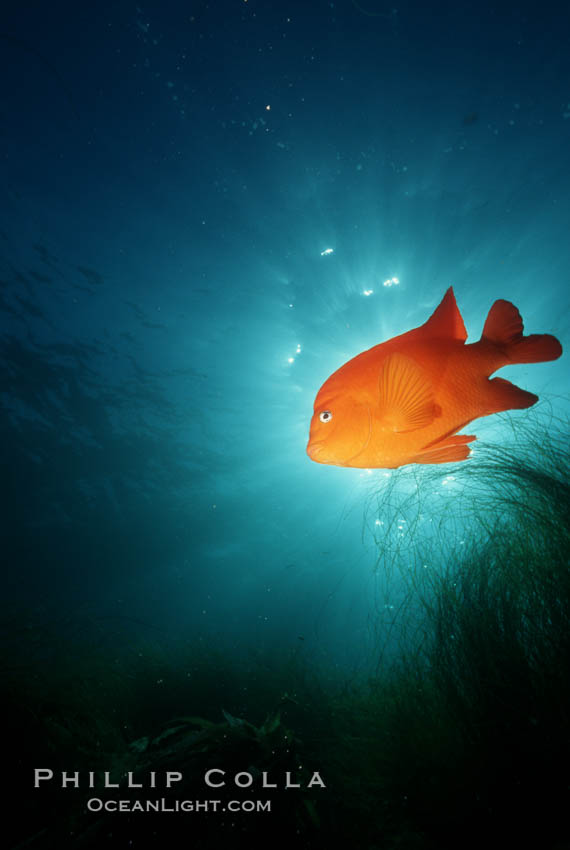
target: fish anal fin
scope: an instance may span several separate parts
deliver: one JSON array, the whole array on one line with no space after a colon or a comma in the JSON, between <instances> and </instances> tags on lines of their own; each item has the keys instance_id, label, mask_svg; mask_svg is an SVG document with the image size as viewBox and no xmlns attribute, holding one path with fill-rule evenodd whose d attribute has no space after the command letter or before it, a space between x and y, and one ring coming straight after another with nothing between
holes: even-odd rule
<instances>
[{"instance_id":1,"label":"fish anal fin","mask_svg":"<svg viewBox=\"0 0 570 850\"><path fill-rule=\"evenodd\" d=\"M497 377L489 380L488 385L488 412L493 413L513 409L524 409L530 407L538 401L538 396L522 389L505 379Z\"/></svg>"},{"instance_id":2,"label":"fish anal fin","mask_svg":"<svg viewBox=\"0 0 570 850\"><path fill-rule=\"evenodd\" d=\"M467 459L470 454L470 449L467 445L444 448L430 452L413 456L410 460L410 462L421 464L435 464L462 461Z\"/></svg>"},{"instance_id":3,"label":"fish anal fin","mask_svg":"<svg viewBox=\"0 0 570 850\"><path fill-rule=\"evenodd\" d=\"M423 335L435 338L454 339L463 342L467 339L467 333L459 309L457 305L452 287L449 287L439 305L429 319L422 325L420 329Z\"/></svg>"},{"instance_id":4,"label":"fish anal fin","mask_svg":"<svg viewBox=\"0 0 570 850\"><path fill-rule=\"evenodd\" d=\"M435 464L461 461L467 459L470 454L470 448L467 444L477 438L473 435L454 435L436 444L414 456L409 461L420 464Z\"/></svg>"},{"instance_id":5,"label":"fish anal fin","mask_svg":"<svg viewBox=\"0 0 570 850\"><path fill-rule=\"evenodd\" d=\"M398 353L393 353L387 357L383 364L379 380L379 397L380 417L382 424L397 432L413 431L428 425L441 413L439 407L435 404L433 388L431 382L419 365L413 359Z\"/></svg>"}]
</instances>

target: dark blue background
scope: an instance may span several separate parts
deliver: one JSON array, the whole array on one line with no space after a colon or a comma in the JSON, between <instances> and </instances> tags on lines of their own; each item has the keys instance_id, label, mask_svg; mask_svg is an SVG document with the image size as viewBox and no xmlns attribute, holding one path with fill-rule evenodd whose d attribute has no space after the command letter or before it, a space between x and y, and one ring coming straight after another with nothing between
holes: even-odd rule
<instances>
[{"instance_id":1,"label":"dark blue background","mask_svg":"<svg viewBox=\"0 0 570 850\"><path fill-rule=\"evenodd\" d=\"M1 151L3 583L6 614L32 624L40 620L127 639L136 624L161 635L185 634L237 648L287 646L353 663L376 638L372 623L382 601L368 498L388 485L384 472L319 467L304 455L313 398L322 381L351 355L425 321L452 283L471 339L477 339L493 299L508 298L520 308L528 332L554 332L565 344L568 334L570 87L569 13L563 4L436 2L229 0L169 3L19 3L4 12L0 33ZM545 400L557 415L567 412L567 366L564 358L556 363L514 367L501 373ZM498 444L507 438L519 412L471 425L470 432ZM435 484L433 499L446 500L452 488Z\"/></svg>"}]
</instances>

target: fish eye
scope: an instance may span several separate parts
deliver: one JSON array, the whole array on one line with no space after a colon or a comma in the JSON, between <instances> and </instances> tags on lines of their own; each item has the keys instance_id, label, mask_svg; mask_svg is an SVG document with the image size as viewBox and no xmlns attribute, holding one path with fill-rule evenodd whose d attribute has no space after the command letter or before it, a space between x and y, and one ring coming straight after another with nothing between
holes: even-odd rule
<instances>
[{"instance_id":1,"label":"fish eye","mask_svg":"<svg viewBox=\"0 0 570 850\"><path fill-rule=\"evenodd\" d=\"M323 411L319 414L319 418L321 422L326 423L330 421L333 417L332 411L326 410L324 411Z\"/></svg>"}]
</instances>

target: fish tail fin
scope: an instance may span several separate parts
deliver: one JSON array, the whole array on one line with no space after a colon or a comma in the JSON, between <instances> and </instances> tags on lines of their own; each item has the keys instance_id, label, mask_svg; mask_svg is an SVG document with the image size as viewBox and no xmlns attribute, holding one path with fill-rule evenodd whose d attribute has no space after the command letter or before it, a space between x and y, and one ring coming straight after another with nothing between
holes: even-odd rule
<instances>
[{"instance_id":1,"label":"fish tail fin","mask_svg":"<svg viewBox=\"0 0 570 850\"><path fill-rule=\"evenodd\" d=\"M523 336L523 322L518 309L511 303L502 299L494 302L490 310L483 329L481 340L491 342L504 353L505 361L502 365L509 363L535 363L548 361L556 359L562 354L562 346L554 336L547 334L535 334L527 336Z\"/></svg>"}]
</instances>

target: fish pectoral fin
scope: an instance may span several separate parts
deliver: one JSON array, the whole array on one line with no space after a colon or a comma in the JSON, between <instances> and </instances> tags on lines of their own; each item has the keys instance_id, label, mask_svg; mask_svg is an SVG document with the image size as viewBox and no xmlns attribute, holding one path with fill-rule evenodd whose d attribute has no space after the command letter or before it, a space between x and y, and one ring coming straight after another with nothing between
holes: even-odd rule
<instances>
[{"instance_id":1,"label":"fish pectoral fin","mask_svg":"<svg viewBox=\"0 0 570 850\"><path fill-rule=\"evenodd\" d=\"M470 447L466 444L476 439L475 435L455 435L439 442L424 450L410 459L410 462L422 464L433 464L462 461L468 458L470 453Z\"/></svg>"},{"instance_id":2,"label":"fish pectoral fin","mask_svg":"<svg viewBox=\"0 0 570 850\"><path fill-rule=\"evenodd\" d=\"M379 402L381 423L390 427L396 432L403 432L416 430L430 424L440 414L440 410L434 399L434 392L431 382L421 367L413 359L398 353L392 353L384 361L379 380Z\"/></svg>"}]
</instances>

